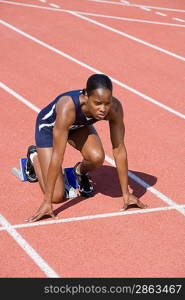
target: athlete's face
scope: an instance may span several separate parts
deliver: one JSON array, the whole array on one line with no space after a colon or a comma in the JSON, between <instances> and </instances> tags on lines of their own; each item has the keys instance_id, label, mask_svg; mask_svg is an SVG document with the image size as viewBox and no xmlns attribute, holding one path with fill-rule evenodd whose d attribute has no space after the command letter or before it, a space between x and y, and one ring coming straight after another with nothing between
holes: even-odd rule
<instances>
[{"instance_id":1,"label":"athlete's face","mask_svg":"<svg viewBox=\"0 0 185 300\"><path fill-rule=\"evenodd\" d=\"M87 104L89 113L96 119L99 120L103 120L110 110L112 102L112 92L108 89L98 88L100 89L97 89L93 90L93 92L88 98Z\"/></svg>"}]
</instances>

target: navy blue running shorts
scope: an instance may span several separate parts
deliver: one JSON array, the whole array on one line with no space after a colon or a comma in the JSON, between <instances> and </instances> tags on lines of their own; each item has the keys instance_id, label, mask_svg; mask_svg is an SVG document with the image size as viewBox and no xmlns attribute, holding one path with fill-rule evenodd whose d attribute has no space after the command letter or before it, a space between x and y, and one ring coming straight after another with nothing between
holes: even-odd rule
<instances>
[{"instance_id":1,"label":"navy blue running shorts","mask_svg":"<svg viewBox=\"0 0 185 300\"><path fill-rule=\"evenodd\" d=\"M53 147L53 126L49 127L43 127L40 131L39 128L39 123L40 125L39 118L39 114L36 121L35 131L35 135L36 147L41 148Z\"/></svg>"}]
</instances>

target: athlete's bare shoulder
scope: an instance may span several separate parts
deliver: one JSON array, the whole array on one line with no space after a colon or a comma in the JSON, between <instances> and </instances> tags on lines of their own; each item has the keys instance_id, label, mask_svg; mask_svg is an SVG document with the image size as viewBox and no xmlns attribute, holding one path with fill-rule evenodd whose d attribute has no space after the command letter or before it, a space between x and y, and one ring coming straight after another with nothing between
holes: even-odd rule
<instances>
[{"instance_id":1,"label":"athlete's bare shoulder","mask_svg":"<svg viewBox=\"0 0 185 300\"><path fill-rule=\"evenodd\" d=\"M56 109L57 119L59 119L63 122L67 124L69 123L71 125L75 120L76 114L75 105L71 97L69 96L61 96L61 97L58 101L56 105Z\"/></svg>"},{"instance_id":2,"label":"athlete's bare shoulder","mask_svg":"<svg viewBox=\"0 0 185 300\"><path fill-rule=\"evenodd\" d=\"M60 109L58 110L65 108L68 110L69 109L74 109L75 107L74 103L71 97L72 96L67 96L67 95L65 96L61 96L56 105L56 109Z\"/></svg>"}]
</instances>

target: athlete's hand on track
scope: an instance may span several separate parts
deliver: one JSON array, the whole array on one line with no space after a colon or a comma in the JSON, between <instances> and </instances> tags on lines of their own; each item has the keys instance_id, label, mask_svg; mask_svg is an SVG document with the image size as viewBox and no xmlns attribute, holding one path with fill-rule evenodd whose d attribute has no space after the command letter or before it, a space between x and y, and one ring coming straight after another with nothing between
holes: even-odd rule
<instances>
[{"instance_id":1,"label":"athlete's hand on track","mask_svg":"<svg viewBox=\"0 0 185 300\"><path fill-rule=\"evenodd\" d=\"M47 215L51 216L53 219L55 216L52 208L52 204L50 203L48 203L44 200L37 212L31 217L26 220L28 222L32 222L40 220L41 218Z\"/></svg>"},{"instance_id":2,"label":"athlete's hand on track","mask_svg":"<svg viewBox=\"0 0 185 300\"><path fill-rule=\"evenodd\" d=\"M124 204L123 208L120 210L122 211L126 210L130 205L135 205L142 209L147 208L147 205L143 203L136 197L132 194L128 193L127 194L123 196Z\"/></svg>"}]
</instances>

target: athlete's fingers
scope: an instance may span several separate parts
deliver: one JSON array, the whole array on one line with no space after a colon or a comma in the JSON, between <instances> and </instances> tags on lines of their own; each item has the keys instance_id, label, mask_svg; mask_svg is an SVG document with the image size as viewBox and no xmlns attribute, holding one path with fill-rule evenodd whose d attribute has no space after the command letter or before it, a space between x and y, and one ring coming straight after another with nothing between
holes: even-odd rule
<instances>
[{"instance_id":1,"label":"athlete's fingers","mask_svg":"<svg viewBox=\"0 0 185 300\"><path fill-rule=\"evenodd\" d=\"M29 222L33 220L31 219L34 219L38 214L39 213L35 213L35 214L25 220L25 221Z\"/></svg>"},{"instance_id":2,"label":"athlete's fingers","mask_svg":"<svg viewBox=\"0 0 185 300\"><path fill-rule=\"evenodd\" d=\"M53 211L49 214L52 218L55 218L56 216Z\"/></svg>"},{"instance_id":3,"label":"athlete's fingers","mask_svg":"<svg viewBox=\"0 0 185 300\"><path fill-rule=\"evenodd\" d=\"M33 219L31 220L34 222L39 220L46 214L41 213L43 214L40 214Z\"/></svg>"},{"instance_id":4,"label":"athlete's fingers","mask_svg":"<svg viewBox=\"0 0 185 300\"><path fill-rule=\"evenodd\" d=\"M148 207L148 205L143 203L139 200L137 202L138 207L143 209Z\"/></svg>"},{"instance_id":5,"label":"athlete's fingers","mask_svg":"<svg viewBox=\"0 0 185 300\"><path fill-rule=\"evenodd\" d=\"M37 211L36 213L29 218L24 221L30 222L35 221L36 221L42 218L43 216L48 215L52 217L53 218L55 218L55 215L53 211L44 211L46 212L42 211Z\"/></svg>"},{"instance_id":6,"label":"athlete's fingers","mask_svg":"<svg viewBox=\"0 0 185 300\"><path fill-rule=\"evenodd\" d=\"M43 217L47 215L53 218L55 218L55 215L53 211L52 212L48 213L50 212L46 213L42 213L35 215L34 216L30 218L28 222L34 222L39 220Z\"/></svg>"},{"instance_id":7,"label":"athlete's fingers","mask_svg":"<svg viewBox=\"0 0 185 300\"><path fill-rule=\"evenodd\" d=\"M125 203L123 207L120 211L125 211L129 206L130 205L136 204L139 208L144 209L148 207L148 205L143 203L139 200L137 199L136 203L135 201L133 202L134 201L127 203Z\"/></svg>"},{"instance_id":8,"label":"athlete's fingers","mask_svg":"<svg viewBox=\"0 0 185 300\"><path fill-rule=\"evenodd\" d=\"M39 214L31 218L30 218L29 222L34 222L39 220L46 214L40 213L42 214Z\"/></svg>"},{"instance_id":9,"label":"athlete's fingers","mask_svg":"<svg viewBox=\"0 0 185 300\"><path fill-rule=\"evenodd\" d=\"M40 215L36 215L32 217L28 219L27 218L27 222L31 222L35 221L38 217Z\"/></svg>"},{"instance_id":10,"label":"athlete's fingers","mask_svg":"<svg viewBox=\"0 0 185 300\"><path fill-rule=\"evenodd\" d=\"M31 217L29 218L25 221L31 222L37 220L46 214L42 213L36 213Z\"/></svg>"},{"instance_id":11,"label":"athlete's fingers","mask_svg":"<svg viewBox=\"0 0 185 300\"><path fill-rule=\"evenodd\" d=\"M119 211L125 211L128 207L128 203L124 203L124 205L122 209Z\"/></svg>"}]
</instances>

